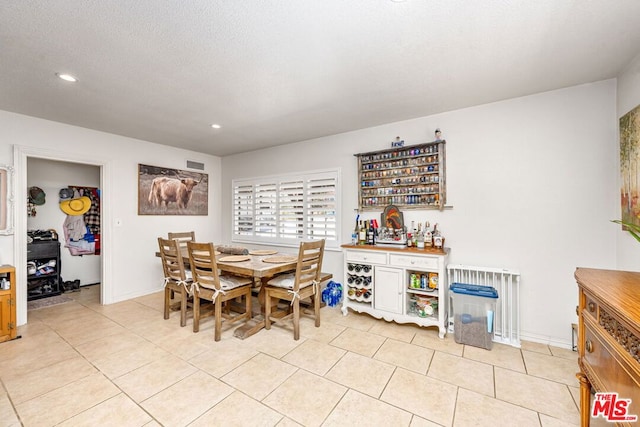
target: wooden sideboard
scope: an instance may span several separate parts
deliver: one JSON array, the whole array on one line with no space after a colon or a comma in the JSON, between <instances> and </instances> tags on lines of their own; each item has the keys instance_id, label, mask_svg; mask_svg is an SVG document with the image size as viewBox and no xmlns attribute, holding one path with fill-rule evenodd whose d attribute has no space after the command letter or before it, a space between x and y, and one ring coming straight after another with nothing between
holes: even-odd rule
<instances>
[{"instance_id":1,"label":"wooden sideboard","mask_svg":"<svg viewBox=\"0 0 640 427\"><path fill-rule=\"evenodd\" d=\"M640 426L640 273L586 268L578 268L575 273L579 289L579 302L578 309L579 323L578 334L579 372L577 376L580 381L580 401L581 427L589 426L592 419L600 421L604 419L611 401L600 401L598 407L598 417L592 418L593 401L597 397L592 394L592 390L597 393L617 393L617 406L611 405L610 416L616 420L616 425L627 426ZM626 416L636 416L638 421L625 420Z\"/></svg>"}]
</instances>

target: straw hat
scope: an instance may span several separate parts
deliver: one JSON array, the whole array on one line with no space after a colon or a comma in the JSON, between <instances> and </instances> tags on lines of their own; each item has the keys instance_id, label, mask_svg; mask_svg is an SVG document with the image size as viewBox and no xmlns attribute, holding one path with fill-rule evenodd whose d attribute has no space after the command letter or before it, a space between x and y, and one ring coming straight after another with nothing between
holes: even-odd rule
<instances>
[{"instance_id":1,"label":"straw hat","mask_svg":"<svg viewBox=\"0 0 640 427\"><path fill-rule=\"evenodd\" d=\"M64 200L60 201L60 209L65 213L69 215L82 215L90 209L91 205L91 201L88 197L84 196L82 197L76 198L68 200Z\"/></svg>"}]
</instances>

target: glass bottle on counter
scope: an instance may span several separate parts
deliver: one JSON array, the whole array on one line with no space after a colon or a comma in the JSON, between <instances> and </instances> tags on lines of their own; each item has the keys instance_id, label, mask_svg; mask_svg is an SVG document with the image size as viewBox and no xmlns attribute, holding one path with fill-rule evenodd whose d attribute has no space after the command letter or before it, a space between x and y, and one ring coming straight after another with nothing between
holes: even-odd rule
<instances>
[{"instance_id":1,"label":"glass bottle on counter","mask_svg":"<svg viewBox=\"0 0 640 427\"><path fill-rule=\"evenodd\" d=\"M364 222L361 220L359 224L358 244L361 245L365 244L366 242L366 230L364 226Z\"/></svg>"},{"instance_id":2,"label":"glass bottle on counter","mask_svg":"<svg viewBox=\"0 0 640 427\"><path fill-rule=\"evenodd\" d=\"M426 249L427 248L429 248L433 246L432 236L432 232L430 230L430 225L429 221L425 221L424 240Z\"/></svg>"},{"instance_id":3,"label":"glass bottle on counter","mask_svg":"<svg viewBox=\"0 0 640 427\"><path fill-rule=\"evenodd\" d=\"M375 230L373 225L373 221L368 221L367 234L367 244L371 245L375 245Z\"/></svg>"}]
</instances>

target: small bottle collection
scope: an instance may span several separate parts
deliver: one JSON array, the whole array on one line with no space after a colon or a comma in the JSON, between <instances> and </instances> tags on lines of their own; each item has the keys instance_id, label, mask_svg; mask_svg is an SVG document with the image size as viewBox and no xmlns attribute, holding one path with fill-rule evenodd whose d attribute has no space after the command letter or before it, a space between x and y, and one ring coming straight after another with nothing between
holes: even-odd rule
<instances>
[{"instance_id":1,"label":"small bottle collection","mask_svg":"<svg viewBox=\"0 0 640 427\"><path fill-rule=\"evenodd\" d=\"M407 231L407 247L414 247L418 249L427 249L431 248L442 249L444 246L444 238L438 228L438 223L435 224L431 230L429 221L425 221L424 226L422 222L418 222L416 227L414 220L411 223L411 231Z\"/></svg>"},{"instance_id":2,"label":"small bottle collection","mask_svg":"<svg viewBox=\"0 0 640 427\"><path fill-rule=\"evenodd\" d=\"M359 209L364 210L373 210L391 204L414 209L442 209L446 203L445 168L445 141L441 139L437 141L399 148L398 146L386 150L357 154L359 167Z\"/></svg>"},{"instance_id":3,"label":"small bottle collection","mask_svg":"<svg viewBox=\"0 0 640 427\"><path fill-rule=\"evenodd\" d=\"M352 245L398 244L411 248L424 249L428 249L432 248L441 249L444 247L444 239L438 227L437 223L431 228L429 221L419 222L412 221L409 230L406 226L401 230L392 230L384 227L380 228L377 220L373 219L369 220L363 220L357 219L355 228L352 234Z\"/></svg>"},{"instance_id":4,"label":"small bottle collection","mask_svg":"<svg viewBox=\"0 0 640 427\"><path fill-rule=\"evenodd\" d=\"M352 245L375 245L376 241L379 231L379 226L377 220L374 219L370 220L362 220L356 219L356 226L352 234Z\"/></svg>"}]
</instances>

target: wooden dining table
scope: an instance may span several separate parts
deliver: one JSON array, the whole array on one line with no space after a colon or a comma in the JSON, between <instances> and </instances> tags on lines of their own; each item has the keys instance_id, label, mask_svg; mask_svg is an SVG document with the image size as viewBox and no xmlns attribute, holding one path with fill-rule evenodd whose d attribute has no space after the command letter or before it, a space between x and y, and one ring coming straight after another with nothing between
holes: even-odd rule
<instances>
[{"instance_id":1,"label":"wooden dining table","mask_svg":"<svg viewBox=\"0 0 640 427\"><path fill-rule=\"evenodd\" d=\"M241 339L244 339L253 335L265 327L264 300L264 287L269 280L278 274L295 271L297 263L297 254L286 254L277 252L277 254L263 255L246 255L251 258L245 261L233 262L223 260L229 256L227 254L216 255L217 266L222 272L226 272L248 277L253 277L254 281L254 287L260 287L258 297L261 307L261 314L255 316L235 329L234 336ZM280 262L276 263L272 262L266 262L265 259L272 259L276 257L289 258L289 261Z\"/></svg>"},{"instance_id":2,"label":"wooden dining table","mask_svg":"<svg viewBox=\"0 0 640 427\"><path fill-rule=\"evenodd\" d=\"M264 310L264 285L272 278L278 274L295 271L297 263L297 254L293 254L277 252L266 255L255 255L251 254L245 255L250 259L243 261L228 261L224 259L238 259L238 255L234 255L221 253L216 256L216 263L219 270L224 273L225 272L247 277L252 277L254 281L254 288L260 288L258 297L262 310ZM234 330L234 336L241 339L244 339L258 332L265 327L264 313L260 313ZM272 262L266 262L265 259L271 259L274 257L288 257L288 261L280 262L276 263ZM188 254L185 247L182 251L184 260L188 262ZM156 256L160 257L160 253L156 251Z\"/></svg>"}]
</instances>

